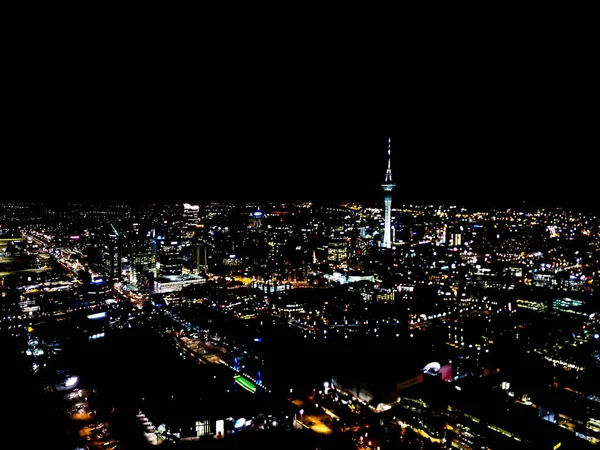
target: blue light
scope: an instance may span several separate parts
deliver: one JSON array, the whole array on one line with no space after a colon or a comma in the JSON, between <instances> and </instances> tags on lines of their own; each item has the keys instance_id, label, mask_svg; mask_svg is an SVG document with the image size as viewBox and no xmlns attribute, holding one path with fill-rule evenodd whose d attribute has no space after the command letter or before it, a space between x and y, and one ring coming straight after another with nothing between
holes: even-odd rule
<instances>
[{"instance_id":1,"label":"blue light","mask_svg":"<svg viewBox=\"0 0 600 450\"><path fill-rule=\"evenodd\" d=\"M256 211L255 213L254 211L254 216L257 217L262 217L263 215L264 214L260 211Z\"/></svg>"}]
</instances>

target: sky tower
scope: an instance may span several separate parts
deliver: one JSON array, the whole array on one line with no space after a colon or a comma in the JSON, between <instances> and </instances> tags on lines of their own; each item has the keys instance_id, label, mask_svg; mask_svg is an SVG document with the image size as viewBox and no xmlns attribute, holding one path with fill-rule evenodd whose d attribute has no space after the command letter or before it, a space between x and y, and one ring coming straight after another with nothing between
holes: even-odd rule
<instances>
[{"instance_id":1,"label":"sky tower","mask_svg":"<svg viewBox=\"0 0 600 450\"><path fill-rule=\"evenodd\" d=\"M382 247L387 248L391 248L391 212L392 192L396 185L392 180L391 163L391 137L388 140L388 165L385 176L385 180L381 185L385 193L384 197L385 213L384 235L383 240Z\"/></svg>"}]
</instances>

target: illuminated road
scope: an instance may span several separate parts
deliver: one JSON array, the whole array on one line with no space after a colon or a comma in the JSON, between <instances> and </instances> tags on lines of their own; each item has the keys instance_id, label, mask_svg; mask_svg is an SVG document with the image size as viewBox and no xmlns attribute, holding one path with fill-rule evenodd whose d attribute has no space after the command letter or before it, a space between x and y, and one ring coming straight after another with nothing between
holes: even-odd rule
<instances>
[{"instance_id":1,"label":"illuminated road","mask_svg":"<svg viewBox=\"0 0 600 450\"><path fill-rule=\"evenodd\" d=\"M230 369L233 374L243 376L253 387L253 393L257 388L269 393L273 392L259 380L228 363L219 356L216 352L225 353L229 350L200 338L192 338L184 336L176 336L167 331L160 331L161 327L160 323L153 319L149 318L144 319L151 323L152 328L168 339L180 352L182 356L186 355L193 358L199 364L205 364L210 363L222 365ZM186 325L179 321L176 317L171 315L170 319L180 326Z\"/></svg>"},{"instance_id":2,"label":"illuminated road","mask_svg":"<svg viewBox=\"0 0 600 450\"><path fill-rule=\"evenodd\" d=\"M0 272L0 277L6 277L11 275L27 273L41 273L45 272L50 271L53 269L51 268L39 268L35 269L31 268L32 269L22 269L12 270L9 272Z\"/></svg>"},{"instance_id":3,"label":"illuminated road","mask_svg":"<svg viewBox=\"0 0 600 450\"><path fill-rule=\"evenodd\" d=\"M301 417L300 421L302 426L306 427L319 434L332 434L333 430L326 423L332 421L331 417L324 412L318 414L314 412L308 412L306 408L310 409L314 408L314 405L307 404L306 400L300 399L291 399L289 400L302 411L306 411Z\"/></svg>"},{"instance_id":4,"label":"illuminated road","mask_svg":"<svg viewBox=\"0 0 600 450\"><path fill-rule=\"evenodd\" d=\"M202 349L190 342L186 342L185 338L180 339L178 338L174 338L173 341L174 344L178 349L195 358L196 361L200 364L206 364L210 361L205 360L202 355Z\"/></svg>"},{"instance_id":5,"label":"illuminated road","mask_svg":"<svg viewBox=\"0 0 600 450\"><path fill-rule=\"evenodd\" d=\"M173 341L178 348L191 354L201 363L205 363L209 362L222 364L228 367L234 372L242 375L251 380L256 384L256 380L252 376L235 369L215 353L226 353L228 350L207 342L205 339L182 336L173 339ZM333 420L332 413L328 414L320 409L313 403L309 400L288 398L288 400L301 410L306 410L306 413L296 417L295 424L299 427L303 427L316 433L328 435L333 434L333 431L328 424ZM180 322L176 317L170 316L172 320L182 326L187 325L183 322ZM270 393L270 391L265 385L258 385Z\"/></svg>"}]
</instances>

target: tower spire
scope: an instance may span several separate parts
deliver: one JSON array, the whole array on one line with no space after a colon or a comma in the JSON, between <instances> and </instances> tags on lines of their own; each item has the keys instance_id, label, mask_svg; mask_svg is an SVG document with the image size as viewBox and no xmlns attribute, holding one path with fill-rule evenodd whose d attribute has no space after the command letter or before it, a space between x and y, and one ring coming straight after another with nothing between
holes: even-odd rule
<instances>
[{"instance_id":1,"label":"tower spire","mask_svg":"<svg viewBox=\"0 0 600 450\"><path fill-rule=\"evenodd\" d=\"M385 176L385 183L392 183L391 161L391 138L392 137L388 138L388 165Z\"/></svg>"}]
</instances>

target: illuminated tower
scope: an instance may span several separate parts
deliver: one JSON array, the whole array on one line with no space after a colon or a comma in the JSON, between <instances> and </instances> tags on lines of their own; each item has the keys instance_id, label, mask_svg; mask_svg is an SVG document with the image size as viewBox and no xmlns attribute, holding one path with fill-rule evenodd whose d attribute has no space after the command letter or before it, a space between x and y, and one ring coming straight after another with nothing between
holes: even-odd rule
<instances>
[{"instance_id":1,"label":"illuminated tower","mask_svg":"<svg viewBox=\"0 0 600 450\"><path fill-rule=\"evenodd\" d=\"M384 191L385 216L384 235L382 247L387 248L391 248L391 212L392 192L396 185L392 180L391 163L391 137L388 140L388 166L386 171L384 183L381 185Z\"/></svg>"},{"instance_id":2,"label":"illuminated tower","mask_svg":"<svg viewBox=\"0 0 600 450\"><path fill-rule=\"evenodd\" d=\"M103 246L102 257L102 271L104 276L107 280L114 281L118 279L121 275L122 270L121 255L121 247L120 236L113 224L110 224L111 230L106 241Z\"/></svg>"}]
</instances>

